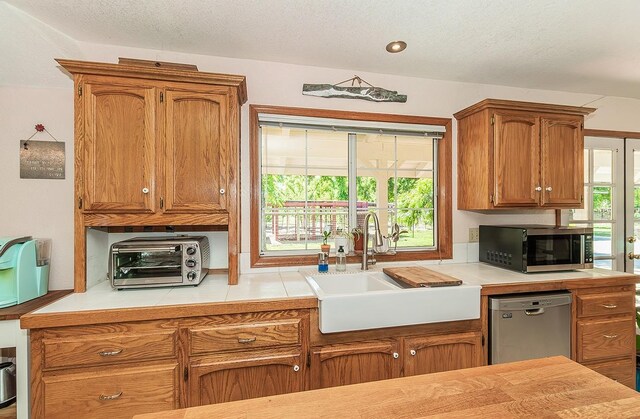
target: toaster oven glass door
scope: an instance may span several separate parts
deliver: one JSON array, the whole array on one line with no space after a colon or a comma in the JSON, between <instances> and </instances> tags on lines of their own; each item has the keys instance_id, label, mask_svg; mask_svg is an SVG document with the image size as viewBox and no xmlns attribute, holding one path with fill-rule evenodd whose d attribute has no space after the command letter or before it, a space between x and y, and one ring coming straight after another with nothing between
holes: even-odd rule
<instances>
[{"instance_id":1,"label":"toaster oven glass door","mask_svg":"<svg viewBox=\"0 0 640 419\"><path fill-rule=\"evenodd\" d=\"M531 235L527 237L527 267L557 265L573 265L582 263L581 248L582 246L580 234L558 234L556 235L545 235L535 236Z\"/></svg>"},{"instance_id":2,"label":"toaster oven glass door","mask_svg":"<svg viewBox=\"0 0 640 419\"><path fill-rule=\"evenodd\" d=\"M114 282L119 285L165 284L182 283L182 264L183 254L181 245L177 245L156 249L150 248L144 249L126 248L122 248L112 255L114 270Z\"/></svg>"}]
</instances>

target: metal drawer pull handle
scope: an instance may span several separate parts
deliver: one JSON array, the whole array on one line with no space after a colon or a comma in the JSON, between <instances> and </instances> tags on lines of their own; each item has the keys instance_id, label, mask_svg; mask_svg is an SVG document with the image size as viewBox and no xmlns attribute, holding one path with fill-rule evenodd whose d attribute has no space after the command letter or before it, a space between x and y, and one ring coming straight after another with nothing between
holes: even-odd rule
<instances>
[{"instance_id":1,"label":"metal drawer pull handle","mask_svg":"<svg viewBox=\"0 0 640 419\"><path fill-rule=\"evenodd\" d=\"M238 338L238 342L243 344L255 342L256 340L256 336L249 338Z\"/></svg>"},{"instance_id":2,"label":"metal drawer pull handle","mask_svg":"<svg viewBox=\"0 0 640 419\"><path fill-rule=\"evenodd\" d=\"M299 365L294 365L293 368L294 372L298 372L300 369Z\"/></svg>"},{"instance_id":3,"label":"metal drawer pull handle","mask_svg":"<svg viewBox=\"0 0 640 419\"><path fill-rule=\"evenodd\" d=\"M608 309L612 309L617 308L617 305L615 304L602 304L603 307Z\"/></svg>"},{"instance_id":4,"label":"metal drawer pull handle","mask_svg":"<svg viewBox=\"0 0 640 419\"><path fill-rule=\"evenodd\" d=\"M105 357L110 356L114 356L119 354L124 350L122 349L117 349L119 350L111 351L104 351L98 352L99 355Z\"/></svg>"},{"instance_id":5,"label":"metal drawer pull handle","mask_svg":"<svg viewBox=\"0 0 640 419\"><path fill-rule=\"evenodd\" d=\"M618 335L605 335L607 334L603 335L605 338L609 339L613 339L618 337Z\"/></svg>"},{"instance_id":6,"label":"metal drawer pull handle","mask_svg":"<svg viewBox=\"0 0 640 419\"><path fill-rule=\"evenodd\" d=\"M102 393L99 397L99 400L114 400L119 398L122 396L123 392L122 391L118 393L113 395L102 395Z\"/></svg>"},{"instance_id":7,"label":"metal drawer pull handle","mask_svg":"<svg viewBox=\"0 0 640 419\"><path fill-rule=\"evenodd\" d=\"M416 356L416 350L412 350L414 349L410 350L410 355L412 356Z\"/></svg>"}]
</instances>

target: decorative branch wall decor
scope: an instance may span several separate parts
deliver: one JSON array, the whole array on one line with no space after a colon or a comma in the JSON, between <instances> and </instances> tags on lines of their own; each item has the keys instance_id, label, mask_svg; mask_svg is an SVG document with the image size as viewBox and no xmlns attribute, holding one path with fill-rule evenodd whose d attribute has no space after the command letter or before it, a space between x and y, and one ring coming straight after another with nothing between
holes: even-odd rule
<instances>
[{"instance_id":1,"label":"decorative branch wall decor","mask_svg":"<svg viewBox=\"0 0 640 419\"><path fill-rule=\"evenodd\" d=\"M358 99L379 102L396 102L405 103L407 99L407 95L398 94L398 92L385 89L380 87L376 87L355 75L354 77L336 84L303 84L303 89L302 94L327 98L337 98ZM351 86L339 86L347 82L351 82ZM358 86L354 85L358 82ZM364 83L366 86L361 85Z\"/></svg>"}]
</instances>

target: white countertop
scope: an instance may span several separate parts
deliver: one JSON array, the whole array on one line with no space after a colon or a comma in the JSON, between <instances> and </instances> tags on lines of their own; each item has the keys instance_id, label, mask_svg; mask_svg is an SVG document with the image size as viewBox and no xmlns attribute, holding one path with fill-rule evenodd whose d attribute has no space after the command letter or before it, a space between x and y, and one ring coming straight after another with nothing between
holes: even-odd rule
<instances>
[{"instance_id":1,"label":"white countertop","mask_svg":"<svg viewBox=\"0 0 640 419\"><path fill-rule=\"evenodd\" d=\"M518 272L496 267L483 263L467 263L465 264L457 264L423 265L427 268L453 277L471 285L478 285L482 286L489 285L534 283L536 282L569 280L574 279L602 279L625 276L634 276L630 274L598 268L560 272L538 273L533 273L525 274Z\"/></svg>"},{"instance_id":2,"label":"white countertop","mask_svg":"<svg viewBox=\"0 0 640 419\"><path fill-rule=\"evenodd\" d=\"M116 290L112 289L109 281L104 281L89 289L84 293L73 293L31 313L33 314L43 314L97 310L102 310L189 304L218 303L251 300L281 299L299 297L315 297L303 276L297 272L276 273L246 274L240 276L238 285L227 285L228 278L226 274L210 274L196 287L191 286Z\"/></svg>"},{"instance_id":3,"label":"white countertop","mask_svg":"<svg viewBox=\"0 0 640 419\"><path fill-rule=\"evenodd\" d=\"M117 291L112 289L108 281L104 281L82 293L71 294L32 313L43 314L99 310L191 304L216 303L254 300L284 299L298 297L316 297L301 272L290 271L240 275L239 285L228 285L226 274L209 274L199 286L135 289ZM594 269L565 272L524 274L480 263L448 264L428 264L416 262L401 265L420 265L438 272L460 279L466 284L483 286L490 285L536 282L573 279L618 277L632 275L600 269ZM299 268L302 273L314 269L308 266ZM383 267L377 266L371 271L380 271Z\"/></svg>"}]
</instances>

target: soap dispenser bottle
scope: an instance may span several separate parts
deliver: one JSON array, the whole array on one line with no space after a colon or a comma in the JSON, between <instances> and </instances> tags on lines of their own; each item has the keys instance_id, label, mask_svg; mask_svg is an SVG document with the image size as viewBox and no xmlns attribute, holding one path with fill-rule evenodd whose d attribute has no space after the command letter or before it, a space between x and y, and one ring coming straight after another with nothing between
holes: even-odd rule
<instances>
[{"instance_id":1,"label":"soap dispenser bottle","mask_svg":"<svg viewBox=\"0 0 640 419\"><path fill-rule=\"evenodd\" d=\"M343 246L339 246L339 248L336 254L336 271L342 272L346 271L346 255Z\"/></svg>"}]
</instances>

